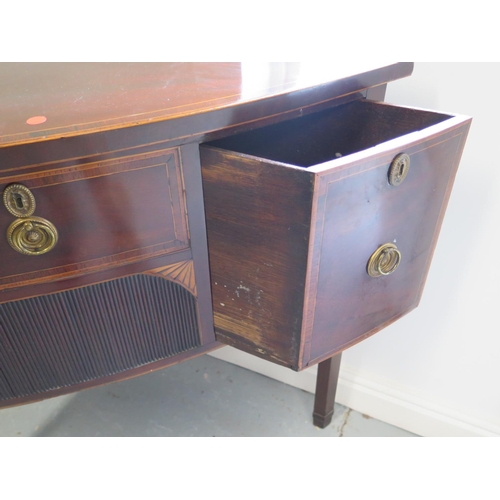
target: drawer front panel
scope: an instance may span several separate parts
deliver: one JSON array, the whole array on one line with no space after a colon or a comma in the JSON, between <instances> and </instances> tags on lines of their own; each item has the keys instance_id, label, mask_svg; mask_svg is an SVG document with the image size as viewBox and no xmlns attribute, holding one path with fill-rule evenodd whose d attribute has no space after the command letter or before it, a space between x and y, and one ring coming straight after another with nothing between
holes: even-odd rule
<instances>
[{"instance_id":1,"label":"drawer front panel","mask_svg":"<svg viewBox=\"0 0 500 500\"><path fill-rule=\"evenodd\" d=\"M447 134L422 143L406 146L403 150L395 149L363 163L321 176L317 228L314 250L318 265L314 307L314 321L310 353L311 363L343 349L387 325L418 305L435 243L446 205L464 140L464 126ZM367 263L376 249L387 243L395 245L401 254L400 265L390 274L371 278L367 271ZM407 153L411 159L407 176L399 186L391 186L388 181L388 174L392 159L402 152Z\"/></svg>"},{"instance_id":2,"label":"drawer front panel","mask_svg":"<svg viewBox=\"0 0 500 500\"><path fill-rule=\"evenodd\" d=\"M418 304L470 122L467 118L370 102L353 102L301 118L215 141L201 148L216 333L219 340L272 361L300 370L329 357L393 322ZM374 252L384 244L396 245L403 256L394 274L374 278L367 274L367 264ZM405 172L404 162L389 183L389 169L393 159L402 153L410 155L410 167L403 182L397 177Z\"/></svg>"},{"instance_id":3,"label":"drawer front panel","mask_svg":"<svg viewBox=\"0 0 500 500\"><path fill-rule=\"evenodd\" d=\"M34 215L48 220L57 228L58 241L55 247L46 254L35 256L20 254L9 245L6 235L8 227L15 219L4 206L0 206L0 250L2 254L2 265L0 271L0 290L85 274L189 248L189 241L186 212L186 205L180 161L177 149L170 149L156 152L61 168L50 168L31 174L5 176L0 178L0 186L2 190L11 183L19 183L29 188L36 199L36 210Z\"/></svg>"}]
</instances>

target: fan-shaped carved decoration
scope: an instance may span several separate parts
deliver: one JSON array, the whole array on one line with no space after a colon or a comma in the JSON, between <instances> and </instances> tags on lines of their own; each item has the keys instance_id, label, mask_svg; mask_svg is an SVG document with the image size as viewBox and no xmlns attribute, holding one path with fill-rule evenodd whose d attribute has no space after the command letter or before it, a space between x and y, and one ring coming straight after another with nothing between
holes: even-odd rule
<instances>
[{"instance_id":1,"label":"fan-shaped carved decoration","mask_svg":"<svg viewBox=\"0 0 500 500\"><path fill-rule=\"evenodd\" d=\"M197 296L195 277L193 261L191 260L184 261L151 270L144 273L156 276L160 276L171 281L178 283L183 286L195 296Z\"/></svg>"}]
</instances>

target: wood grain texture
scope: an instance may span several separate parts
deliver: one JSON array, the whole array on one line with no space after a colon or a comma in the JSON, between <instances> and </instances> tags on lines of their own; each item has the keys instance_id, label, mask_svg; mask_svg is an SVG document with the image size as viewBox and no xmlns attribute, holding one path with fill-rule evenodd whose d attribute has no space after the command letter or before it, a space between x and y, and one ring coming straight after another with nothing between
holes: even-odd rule
<instances>
[{"instance_id":1,"label":"wood grain texture","mask_svg":"<svg viewBox=\"0 0 500 500\"><path fill-rule=\"evenodd\" d=\"M147 135L140 135L137 147L131 148L130 135L122 130L119 148L114 150L109 140L87 135L81 142L83 149L74 148L73 138L2 148L3 161L0 166L0 189L15 181L30 187L37 200L37 214L51 220L59 230L60 239L55 249L41 258L19 255L0 238L3 261L0 270L0 308L20 310L26 299L44 306L44 316L39 326L52 336L36 334L35 321L22 344L15 344L14 355L0 361L0 389L5 398L0 407L22 404L150 372L201 354L219 346L214 337L199 158L194 162L188 146L162 147L148 143ZM118 317L125 309L114 300L113 293L124 280L159 280L162 284L153 289L152 297L141 287L132 287L134 307L126 310L134 317ZM96 303L92 302L85 316L70 308L45 307L62 294L77 296L88 290L103 290ZM180 289L194 300L196 307L186 316L181 300L168 301L175 295L162 294L161 289L176 286L175 279L181 279L196 295L189 294L185 285ZM186 273L155 277L146 274L153 269L170 267L180 262L187 262ZM42 353L53 348L64 356L66 378L52 374L63 362ZM12 343L23 329L1 319L6 339ZM119 347L119 352L87 348L93 337ZM13 218L0 206L0 224L5 230ZM26 377L26 370L31 370L31 384L18 388L15 377ZM196 343L188 342L183 336L194 323L196 328ZM12 357L26 360L26 366L12 365ZM64 347L78 350L80 358L64 352ZM170 343L176 344L181 350L160 350ZM30 346L34 341L40 348L40 358ZM43 380L36 386L35 379L38 372ZM99 370L96 364L104 358L106 362ZM168 315L170 323L165 328L162 322ZM150 339L143 345L138 339ZM188 165L183 165L183 155Z\"/></svg>"},{"instance_id":2,"label":"wood grain texture","mask_svg":"<svg viewBox=\"0 0 500 500\"><path fill-rule=\"evenodd\" d=\"M36 215L46 218L56 226L59 234L59 241L54 249L42 256L26 256L18 253L10 247L5 237L0 239L3 264L0 270L0 291L93 272L160 255L181 251L189 247L189 242L184 185L178 150L172 149L139 155L125 156L100 162L56 168L48 166L45 170L30 174L14 174L0 177L0 190L12 183L21 183L32 190L37 202ZM0 209L0 233L5 234L9 225L14 219L2 205Z\"/></svg>"},{"instance_id":3,"label":"wood grain texture","mask_svg":"<svg viewBox=\"0 0 500 500\"><path fill-rule=\"evenodd\" d=\"M382 100L386 82L411 74L412 64L401 63L369 68L340 68L334 64L301 65L294 63L248 66L230 63L128 64L0 64L0 174L5 183L29 179L34 191L51 193L50 204L60 187L106 181L124 174L135 185L134 172L151 188L166 192L153 166L118 172L132 158L147 157L163 150L174 150L175 164L183 168L175 190L186 207L190 219L177 217L168 227L176 234L184 227L180 248L168 246L172 240L155 240L162 230L152 227L157 218L148 219L148 190L139 208L128 201L122 209L139 217L125 232L139 243L133 248L121 237L80 250L84 253L103 250L102 255L75 263L74 255L67 255L68 261L19 273L0 292L0 303L72 290L141 273L157 272L197 294L200 346L152 363L46 392L55 395L149 371L214 347L198 142L223 139L212 148L201 148L211 163L205 178L217 218L209 220L209 235L221 272L212 282L218 339L293 369L302 369L358 341L406 313L406 309L384 321L378 316L376 327L338 347L341 336L321 327L323 321L342 331L342 314L350 314L347 307L339 311L329 293L351 293L337 277L349 268L331 274L328 258L338 270L349 239L363 227L339 209L344 195L353 210L360 208L365 195L377 198L362 181L387 160L390 151L434 141L436 149L456 146L457 159L444 158L447 167L459 158L467 126L466 121L435 113L353 103L348 107L341 104L366 97ZM426 233L428 245L413 260L425 270L407 286L414 289L415 304L419 300L451 188L454 171L437 182L443 204L394 202L403 214L390 224L395 228L410 209L410 222L416 225L421 205L428 206L427 216L438 218L432 231L427 218L414 232ZM372 302L360 298L366 292L357 287L350 299L362 305L348 320L369 327ZM389 199L379 203L384 220L368 225L371 236L387 227ZM15 394L0 370L0 390L10 398ZM124 223L117 211L108 221L94 219L95 225ZM27 117L44 114L48 119L40 125L27 125ZM94 206L93 195L77 196L81 206ZM97 195L93 215L108 202L103 194ZM10 399L19 403L43 397L42 393ZM112 167L105 176L95 170L105 163ZM154 193L154 207L169 204ZM394 299L404 305L408 294L405 290ZM121 250L107 257L108 244ZM442 155L432 154L433 161L442 161ZM422 196L434 196L426 187ZM93 241L89 229L84 241ZM359 259L357 246L351 258ZM270 124L277 127L255 130ZM415 154L428 155L417 148ZM422 182L433 178L433 171Z\"/></svg>"},{"instance_id":4,"label":"wood grain texture","mask_svg":"<svg viewBox=\"0 0 500 500\"><path fill-rule=\"evenodd\" d=\"M246 104L264 103L268 114L272 110L277 113L290 109L290 102L294 101L300 106L364 89L410 75L413 68L411 63L361 64L340 65L321 62L317 63L262 63L258 64L224 63L0 63L0 106L2 110L0 144L10 145L55 139L157 122L177 120L183 117L197 117L188 124L185 134L202 133L214 128L213 124L221 118L226 127L240 120L235 110ZM25 122L32 116L45 116L46 121L38 125L29 125Z\"/></svg>"},{"instance_id":5,"label":"wood grain texture","mask_svg":"<svg viewBox=\"0 0 500 500\"><path fill-rule=\"evenodd\" d=\"M219 339L232 345L296 369L302 369L335 354L389 324L416 306L421 293L447 200L470 122L467 118L385 105L366 101L347 104L287 123L283 123L214 142L201 148L205 192L216 333ZM371 254L382 244L394 241L401 242L404 261L394 275L376 279L367 276L366 265ZM398 189L389 185L387 174L392 159L400 152L407 152L413 158L409 176ZM244 305L231 301L239 280L252 293ZM260 274L265 261L279 262L279 272L266 282ZM269 301L263 308L256 301L256 290ZM280 187L274 179L280 175Z\"/></svg>"},{"instance_id":6,"label":"wood grain texture","mask_svg":"<svg viewBox=\"0 0 500 500\"><path fill-rule=\"evenodd\" d=\"M201 154L210 261L215 324L219 340L289 367L298 356L302 315L302 301L306 275L307 252L314 177L303 170L277 166L270 168L265 162L218 149L202 146Z\"/></svg>"},{"instance_id":7,"label":"wood grain texture","mask_svg":"<svg viewBox=\"0 0 500 500\"><path fill-rule=\"evenodd\" d=\"M390 186L387 181L387 173L392 160L402 150L398 148L387 151L382 156L344 170L340 179L338 172L320 176L317 216L321 229L314 241L314 247L317 251L317 280L315 284L314 316L311 337L310 351L303 353L309 365L340 351L388 325L417 306L423 289L424 279L430 264L430 255L434 247L449 193L461 153L468 124L464 124L461 128L435 138L406 145L403 151L411 157L410 172L399 187ZM395 243L402 254L401 264L393 274L376 278L367 275L366 266L371 254L383 243Z\"/></svg>"},{"instance_id":8,"label":"wood grain texture","mask_svg":"<svg viewBox=\"0 0 500 500\"><path fill-rule=\"evenodd\" d=\"M194 273L196 281L196 292L198 300L198 308L202 343L213 343L215 339L213 320L213 313L211 301L211 291L207 243L207 234L205 220L202 179L198 143L182 145L180 149L185 183L187 208L189 218L190 240Z\"/></svg>"},{"instance_id":9,"label":"wood grain texture","mask_svg":"<svg viewBox=\"0 0 500 500\"><path fill-rule=\"evenodd\" d=\"M194 271L194 265L192 260L187 260L174 263L163 267L152 269L144 274L163 277L162 278L171 280L179 284L188 290L191 294L195 296L197 295L196 288L196 281Z\"/></svg>"},{"instance_id":10,"label":"wood grain texture","mask_svg":"<svg viewBox=\"0 0 500 500\"><path fill-rule=\"evenodd\" d=\"M59 280L55 279L25 286L21 283L18 287L5 289L0 292L0 304L7 302L44 295L77 288L141 273L146 272L153 268L164 267L179 261L192 259L192 249L187 249L177 253L173 253L124 264L118 267L111 266L96 272L66 277Z\"/></svg>"},{"instance_id":11,"label":"wood grain texture","mask_svg":"<svg viewBox=\"0 0 500 500\"><path fill-rule=\"evenodd\" d=\"M417 111L413 109L387 105L365 100L360 100L334 107L295 120L291 120L220 140L211 142L212 146L238 153L259 157L292 166L307 168L316 167L324 163L361 152L366 156L365 151L382 143L431 126L448 119L449 115L435 112Z\"/></svg>"}]
</instances>

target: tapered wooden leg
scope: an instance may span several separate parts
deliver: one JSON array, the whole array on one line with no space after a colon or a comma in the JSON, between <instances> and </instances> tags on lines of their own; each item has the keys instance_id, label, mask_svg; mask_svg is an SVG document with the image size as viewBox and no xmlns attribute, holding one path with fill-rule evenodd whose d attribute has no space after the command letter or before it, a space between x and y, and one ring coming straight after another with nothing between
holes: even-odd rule
<instances>
[{"instance_id":1,"label":"tapered wooden leg","mask_svg":"<svg viewBox=\"0 0 500 500\"><path fill-rule=\"evenodd\" d=\"M318 364L318 369L314 407L313 416L313 422L315 426L322 428L327 427L331 422L333 417L335 397L337 386L341 357L342 352Z\"/></svg>"}]
</instances>

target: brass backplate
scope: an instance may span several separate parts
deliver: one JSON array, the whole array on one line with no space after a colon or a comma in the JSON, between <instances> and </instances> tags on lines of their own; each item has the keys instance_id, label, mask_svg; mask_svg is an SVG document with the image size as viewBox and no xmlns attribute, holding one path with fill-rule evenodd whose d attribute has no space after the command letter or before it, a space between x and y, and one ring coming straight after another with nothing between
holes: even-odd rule
<instances>
[{"instance_id":1,"label":"brass backplate","mask_svg":"<svg viewBox=\"0 0 500 500\"><path fill-rule=\"evenodd\" d=\"M403 153L396 156L391 163L389 170L388 178L389 182L392 186L399 186L403 181L406 177L408 173L410 165L410 157L406 154Z\"/></svg>"},{"instance_id":2,"label":"brass backplate","mask_svg":"<svg viewBox=\"0 0 500 500\"><path fill-rule=\"evenodd\" d=\"M3 202L9 213L17 217L23 218L31 216L34 212L36 207L35 199L31 191L26 187L20 184L11 184L4 189L3 196Z\"/></svg>"},{"instance_id":3,"label":"brass backplate","mask_svg":"<svg viewBox=\"0 0 500 500\"><path fill-rule=\"evenodd\" d=\"M33 217L17 219L11 223L7 231L7 238L10 245L17 251L26 255L40 255L48 252L56 245L58 238L58 234L54 225L47 220L42 218L33 216Z\"/></svg>"}]
</instances>

